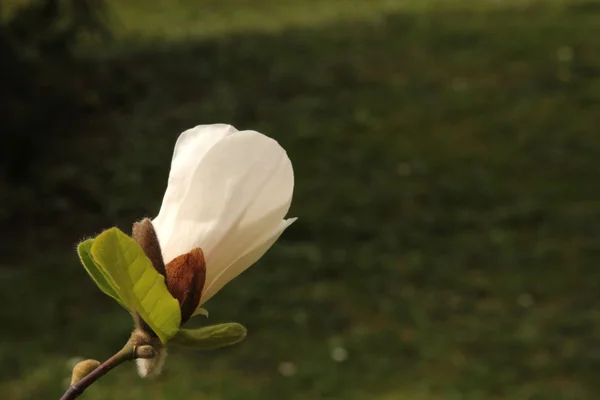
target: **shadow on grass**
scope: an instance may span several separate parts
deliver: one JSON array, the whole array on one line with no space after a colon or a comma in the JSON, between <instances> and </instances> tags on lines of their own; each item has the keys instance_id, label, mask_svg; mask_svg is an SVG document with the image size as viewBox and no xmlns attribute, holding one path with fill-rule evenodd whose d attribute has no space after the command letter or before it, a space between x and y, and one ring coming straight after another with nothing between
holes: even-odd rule
<instances>
[{"instance_id":1,"label":"shadow on grass","mask_svg":"<svg viewBox=\"0 0 600 400\"><path fill-rule=\"evenodd\" d=\"M127 318L92 288L76 259L72 244L78 238L115 223L126 229L135 218L156 213L166 180L173 143L180 132L198 123L226 122L267 133L283 143L295 165L298 189L290 215L301 217L260 264L226 288L209 308L214 320L234 319L247 324L251 333L245 345L197 359L175 354L176 361L155 398L188 398L199 392L230 399L245 393L248 398L374 398L402 387L419 389L425 398L594 398L600 389L594 373L598 365L598 271L598 181L600 81L596 78L600 60L596 38L600 21L598 10L578 5L559 15L537 9L519 13L394 15L372 24L346 24L315 30L294 29L275 35L238 35L197 43L125 43L89 61L88 87L94 88L94 110L79 138L57 143L36 168L35 182L14 192L31 202L14 202L9 221L16 233L3 242L18 258L18 267L6 267L0 299L16 306L2 311L10 329L5 334L14 346L2 348L2 359L51 365L48 359L74 353L105 354L127 336ZM2 368L15 399L28 397L26 368ZM40 377L35 396L57 395L60 382ZM282 361L294 362L296 375L283 379L276 369ZM330 358L334 348L348 350L348 360L337 363ZM116 392L121 380L106 383ZM146 394L143 381L132 386ZM107 339L91 343L92 335Z\"/></svg>"}]
</instances>

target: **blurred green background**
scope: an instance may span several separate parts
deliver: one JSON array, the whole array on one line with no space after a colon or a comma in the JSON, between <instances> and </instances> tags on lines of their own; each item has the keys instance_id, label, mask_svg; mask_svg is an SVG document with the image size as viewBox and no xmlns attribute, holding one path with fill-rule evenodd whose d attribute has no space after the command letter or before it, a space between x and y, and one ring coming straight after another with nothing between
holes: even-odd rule
<instances>
[{"instance_id":1,"label":"blurred green background","mask_svg":"<svg viewBox=\"0 0 600 400\"><path fill-rule=\"evenodd\" d=\"M261 261L207 303L211 323L238 321L250 328L246 342L214 353L171 350L165 374L155 382L138 379L133 365L122 366L89 389L81 399L299 399L433 400L444 399L597 399L600 395L600 62L600 3L596 1L297 0L41 1L2 1L0 50L2 130L0 192L0 399L59 399L70 376L70 365L79 357L105 359L122 346L131 329L130 316L96 288L77 261L75 243L114 224L129 232L133 220L156 215L165 187L173 145L179 132L198 124L222 122L272 135L287 149L296 171L296 192L290 215L300 218Z\"/></svg>"}]
</instances>

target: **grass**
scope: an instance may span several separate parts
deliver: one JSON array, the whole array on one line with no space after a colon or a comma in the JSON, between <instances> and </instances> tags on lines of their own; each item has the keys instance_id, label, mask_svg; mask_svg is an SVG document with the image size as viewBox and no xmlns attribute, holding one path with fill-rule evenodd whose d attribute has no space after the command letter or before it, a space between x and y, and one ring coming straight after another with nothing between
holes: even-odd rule
<instances>
[{"instance_id":1,"label":"grass","mask_svg":"<svg viewBox=\"0 0 600 400\"><path fill-rule=\"evenodd\" d=\"M470 10L488 10L512 8L520 9L530 7L538 2L529 0L511 0L500 2L480 2L448 0L426 0L420 1L404 0L256 0L251 2L247 0L209 1L198 2L191 0L178 0L174 2L150 1L142 14L136 2L113 2L113 14L119 22L114 26L117 34L127 36L158 37L178 40L184 37L208 37L237 32L276 32L296 27L316 27L343 21L351 22L383 19L387 14L399 12L426 13L433 11L465 9ZM566 3L561 0L546 1L547 10L554 8L561 9Z\"/></svg>"},{"instance_id":2,"label":"grass","mask_svg":"<svg viewBox=\"0 0 600 400\"><path fill-rule=\"evenodd\" d=\"M210 322L233 320L247 324L250 333L244 344L212 353L188 353L172 348L165 376L155 382L141 381L130 366L103 379L81 398L91 399L351 399L388 400L595 399L600 393L598 380L600 323L598 288L599 225L600 89L599 7L591 2L564 2L516 7L518 2L471 11L464 3L417 9L408 2L316 2L296 0L287 9L276 2L206 2L203 7L216 10L204 27L189 21L194 14L204 24L205 11L185 1L170 9L156 1L134 13L133 6L117 6L116 11L129 30L117 27L120 42L109 48L96 48L91 56L101 83L90 90L94 111L85 117L81 134L59 143L36 165L34 183L12 192L14 214L23 216L4 239L7 257L0 267L3 330L0 346L0 393L11 400L60 397L72 357L107 358L128 337L129 316L96 290L75 259L74 242L112 224L127 229L134 219L156 213L164 189L173 142L180 131L199 123L228 122L240 128L253 128L275 137L288 151L297 171L297 191L290 215L300 218L263 260L209 302ZM337 363L331 355L344 348L349 358ZM168 40L151 40L165 32ZM295 373L284 377L291 364Z\"/></svg>"}]
</instances>

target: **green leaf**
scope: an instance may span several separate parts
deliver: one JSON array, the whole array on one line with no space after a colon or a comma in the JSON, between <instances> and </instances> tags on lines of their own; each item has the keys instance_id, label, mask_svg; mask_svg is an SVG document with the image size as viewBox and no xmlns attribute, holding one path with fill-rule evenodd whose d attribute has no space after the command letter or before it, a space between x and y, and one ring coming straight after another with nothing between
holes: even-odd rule
<instances>
[{"instance_id":1,"label":"green leaf","mask_svg":"<svg viewBox=\"0 0 600 400\"><path fill-rule=\"evenodd\" d=\"M240 342L246 337L247 331L243 325L236 323L225 323L196 329L182 329L172 338L171 343L182 346L204 350L213 349L230 345Z\"/></svg>"},{"instance_id":2,"label":"green leaf","mask_svg":"<svg viewBox=\"0 0 600 400\"><path fill-rule=\"evenodd\" d=\"M102 270L94 261L91 255L91 249L94 239L87 239L78 245L77 249L81 262L90 276L101 290L106 294L113 298L126 309L127 307L123 302L112 285L105 276Z\"/></svg>"},{"instance_id":3,"label":"green leaf","mask_svg":"<svg viewBox=\"0 0 600 400\"><path fill-rule=\"evenodd\" d=\"M91 247L91 254L95 262L102 270L106 278L128 309L135 310L157 335L164 344L175 335L179 329L181 318L181 313L178 302L168 291L163 276L156 271L140 246L131 238L117 228L111 228L97 236Z\"/></svg>"}]
</instances>

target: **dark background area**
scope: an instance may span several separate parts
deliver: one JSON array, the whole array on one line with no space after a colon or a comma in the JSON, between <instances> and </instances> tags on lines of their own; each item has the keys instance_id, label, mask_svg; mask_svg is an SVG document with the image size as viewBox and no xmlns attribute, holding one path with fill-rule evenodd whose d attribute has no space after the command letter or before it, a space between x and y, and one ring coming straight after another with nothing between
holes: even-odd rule
<instances>
[{"instance_id":1,"label":"dark background area","mask_svg":"<svg viewBox=\"0 0 600 400\"><path fill-rule=\"evenodd\" d=\"M238 346L213 352L171 351L164 376L152 382L136 377L133 365L123 366L87 390L84 399L371 399L375 400L500 399L596 399L600 394L600 270L600 3L592 1L505 2L368 0L149 1L145 3L87 0L2 1L0 56L2 143L0 147L0 397L13 400L59 398L79 357L105 359L126 341L132 324L127 313L97 289L77 261L75 243L115 224L128 233L135 219L156 215L164 192L173 145L180 132L198 124L222 122L272 135L288 151L296 172L296 188L290 216L300 217L261 261L206 304L211 322L238 321L249 327L248 339Z\"/></svg>"}]
</instances>

